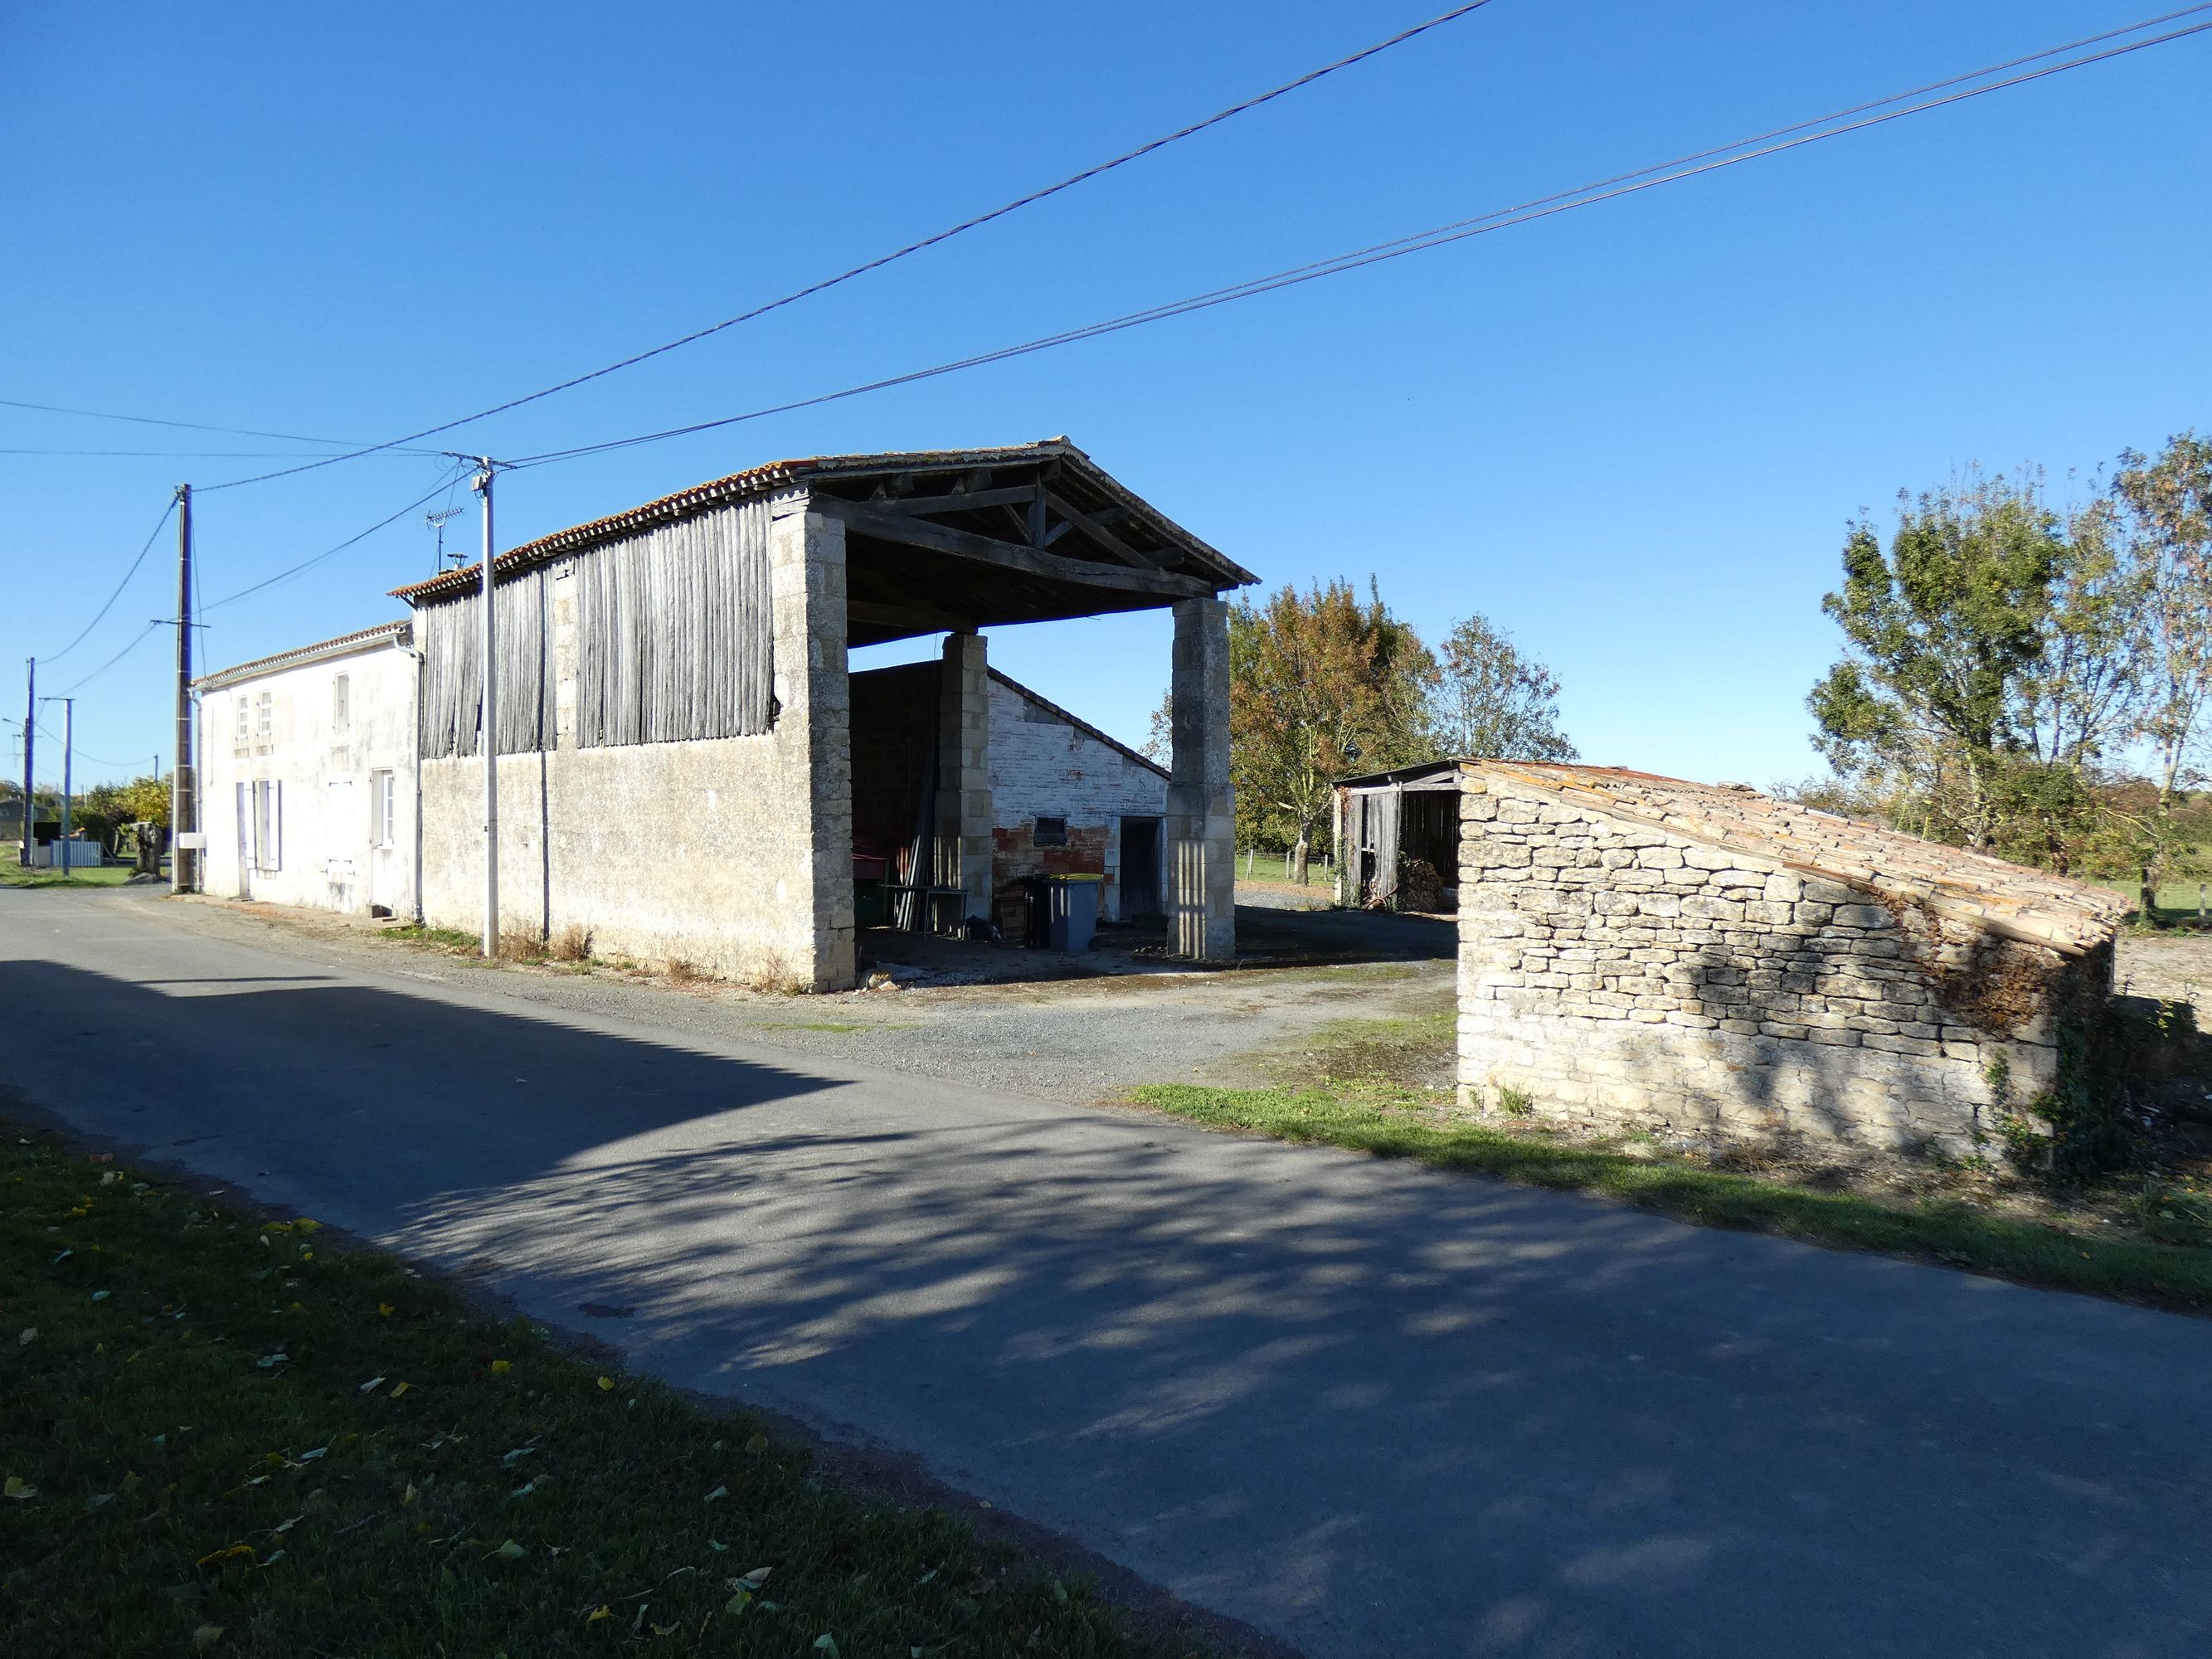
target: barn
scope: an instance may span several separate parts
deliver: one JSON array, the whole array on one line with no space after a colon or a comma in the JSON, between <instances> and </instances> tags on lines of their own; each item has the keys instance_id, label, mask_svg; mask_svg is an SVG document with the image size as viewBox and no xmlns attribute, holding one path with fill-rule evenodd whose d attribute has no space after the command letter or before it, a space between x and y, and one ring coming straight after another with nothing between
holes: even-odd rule
<instances>
[{"instance_id":1,"label":"barn","mask_svg":"<svg viewBox=\"0 0 2212 1659\"><path fill-rule=\"evenodd\" d=\"M528 543L495 559L497 892L501 929L544 937L578 928L600 952L689 963L733 977L823 990L854 982L856 854L897 868L916 924L947 933L994 915L1000 878L1049 861L1053 836L1093 825L1099 874L1123 878L1133 841L1152 836L1158 901L1174 952L1204 961L1233 957L1233 817L1229 785L1226 592L1255 579L1109 475L1065 438L1000 448L823 457L768 464ZM1164 777L1144 772L1138 799L1124 751L1107 739L1097 766L1064 763L1057 785L1004 774L1024 814L1009 825L997 808L994 747L1018 748L994 701L1015 688L990 674L985 629L1152 608L1172 610L1173 749ZM459 570L403 589L422 661L417 714L422 915L431 925L473 930L482 922L485 883L479 570ZM849 672L850 649L937 634L945 639L927 691ZM1036 708L1077 755L1103 736L1025 693L1013 702ZM1091 787L1118 766L1121 793ZM1030 848L1001 844L1026 823Z\"/></svg>"}]
</instances>

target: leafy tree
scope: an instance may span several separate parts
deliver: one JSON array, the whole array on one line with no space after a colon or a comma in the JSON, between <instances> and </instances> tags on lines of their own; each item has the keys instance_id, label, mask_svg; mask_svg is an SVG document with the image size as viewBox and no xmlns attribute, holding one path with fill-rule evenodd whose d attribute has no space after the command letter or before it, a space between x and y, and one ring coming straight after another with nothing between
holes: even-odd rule
<instances>
[{"instance_id":1,"label":"leafy tree","mask_svg":"<svg viewBox=\"0 0 2212 1659\"><path fill-rule=\"evenodd\" d=\"M1303 592L1286 584L1258 604L1242 599L1230 614L1231 769L1241 836L1290 846L1291 878L1304 883L1313 841L1331 815L1334 779L1354 771L1382 769L1433 757L1437 752L1428 724L1428 696L1438 676L1435 659L1411 626L1389 613L1370 580L1370 599L1363 605L1348 582L1339 580Z\"/></svg>"},{"instance_id":2,"label":"leafy tree","mask_svg":"<svg viewBox=\"0 0 2212 1659\"><path fill-rule=\"evenodd\" d=\"M99 833L109 855L119 854L121 833L129 825L143 822L156 827L156 854L166 841L171 811L170 778L149 775L122 783L102 784L86 790L79 798L78 821L89 832Z\"/></svg>"},{"instance_id":3,"label":"leafy tree","mask_svg":"<svg viewBox=\"0 0 2212 1659\"><path fill-rule=\"evenodd\" d=\"M2152 893L2159 878L2189 872L2188 839L2178 831L2175 810L2184 789L2204 778L2212 706L2212 441L2191 433L2176 435L2156 459L2126 451L2112 491L2132 537L2130 549L2139 582L2138 617L2144 662L2138 731L2151 749L2157 795L2143 849L2144 915L2152 915Z\"/></svg>"},{"instance_id":4,"label":"leafy tree","mask_svg":"<svg viewBox=\"0 0 2212 1659\"><path fill-rule=\"evenodd\" d=\"M1441 646L1438 684L1433 699L1432 724L1437 740L1446 752L1468 757L1560 761L1574 759L1577 749L1558 726L1558 680L1544 665L1522 653L1510 639L1478 612L1458 623Z\"/></svg>"},{"instance_id":5,"label":"leafy tree","mask_svg":"<svg viewBox=\"0 0 2212 1659\"><path fill-rule=\"evenodd\" d=\"M1982 849L1993 843L2002 808L2001 780L2010 757L2030 753L2035 706L2057 700L2071 721L2081 699L2049 689L2046 647L2055 592L2076 561L2061 519L2041 501L2036 486L1977 476L1954 488L1900 497L1899 522L1887 555L1865 520L1850 529L1844 550L1844 585L1823 600L1823 610L1843 628L1847 652L1808 697L1821 753L1844 776L1888 775L1909 786L1938 836ZM2069 741L2054 714L2052 728L2062 745ZM2085 735L2071 741L2077 755L2090 741Z\"/></svg>"}]
</instances>

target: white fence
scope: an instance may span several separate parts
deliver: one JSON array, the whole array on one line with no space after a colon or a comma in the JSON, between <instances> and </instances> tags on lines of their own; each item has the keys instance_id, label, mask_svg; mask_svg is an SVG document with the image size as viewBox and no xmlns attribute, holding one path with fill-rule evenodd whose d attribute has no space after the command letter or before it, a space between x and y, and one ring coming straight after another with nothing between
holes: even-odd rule
<instances>
[{"instance_id":1,"label":"white fence","mask_svg":"<svg viewBox=\"0 0 2212 1659\"><path fill-rule=\"evenodd\" d=\"M58 841L37 845L33 850L33 868L68 868L98 867L103 861L103 851L100 843L92 841L73 840Z\"/></svg>"}]
</instances>

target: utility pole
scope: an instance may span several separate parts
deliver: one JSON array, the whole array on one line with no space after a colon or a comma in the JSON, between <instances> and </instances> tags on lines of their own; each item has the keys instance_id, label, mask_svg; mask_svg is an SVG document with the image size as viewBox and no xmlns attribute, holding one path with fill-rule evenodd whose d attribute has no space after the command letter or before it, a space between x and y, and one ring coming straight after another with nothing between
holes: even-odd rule
<instances>
[{"instance_id":1,"label":"utility pole","mask_svg":"<svg viewBox=\"0 0 2212 1659\"><path fill-rule=\"evenodd\" d=\"M35 657L28 659L27 710L23 730L23 816L20 860L23 870L32 867L34 850L34 738L37 702L35 690Z\"/></svg>"},{"instance_id":2,"label":"utility pole","mask_svg":"<svg viewBox=\"0 0 2212 1659\"><path fill-rule=\"evenodd\" d=\"M64 761L59 841L56 844L60 848L64 873L73 867L69 843L72 830L73 758L73 697L64 696L57 699L64 704Z\"/></svg>"},{"instance_id":3,"label":"utility pole","mask_svg":"<svg viewBox=\"0 0 2212 1659\"><path fill-rule=\"evenodd\" d=\"M197 842L198 827L196 768L192 765L193 745L191 692L192 643L192 534L191 485L179 486L179 568L175 720L175 762L173 775L172 831L172 889L174 894L198 890L199 863L197 848L187 845L187 836Z\"/></svg>"},{"instance_id":4,"label":"utility pole","mask_svg":"<svg viewBox=\"0 0 2212 1659\"><path fill-rule=\"evenodd\" d=\"M480 754L483 765L484 890L482 955L488 959L497 957L499 942L497 734L496 719L495 592L493 485L495 468L492 459L478 457L480 469L471 486L482 497L482 557L480 609L481 698Z\"/></svg>"}]
</instances>

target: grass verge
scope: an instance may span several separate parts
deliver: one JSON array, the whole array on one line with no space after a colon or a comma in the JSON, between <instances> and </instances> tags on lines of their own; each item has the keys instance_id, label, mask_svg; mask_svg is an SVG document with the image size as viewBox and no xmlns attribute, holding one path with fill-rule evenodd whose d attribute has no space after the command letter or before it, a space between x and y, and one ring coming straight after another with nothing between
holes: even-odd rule
<instances>
[{"instance_id":1,"label":"grass verge","mask_svg":"<svg viewBox=\"0 0 2212 1659\"><path fill-rule=\"evenodd\" d=\"M525 1322L491 1320L384 1253L341 1245L308 1220L275 1221L0 1127L0 1652L25 1655L573 1654L645 1646L670 1654L1137 1656L1159 1652L1096 1596L978 1541L957 1517L872 1503L811 1482L805 1449L772 1439L750 1419L711 1412L661 1384L564 1355Z\"/></svg>"},{"instance_id":2,"label":"grass verge","mask_svg":"<svg viewBox=\"0 0 2212 1659\"><path fill-rule=\"evenodd\" d=\"M1379 1156L1414 1158L1434 1165L1549 1188L1601 1194L1701 1224L1772 1233L1819 1243L1926 1257L2020 1282L2183 1309L2212 1310L2212 1250L2100 1237L1978 1212L1949 1202L1889 1203L1851 1193L1822 1193L1656 1156L1642 1157L1491 1127L1409 1103L1390 1089L1298 1086L1245 1090L1158 1084L1135 1091L1135 1102L1206 1126L1263 1133L1291 1142L1325 1144Z\"/></svg>"},{"instance_id":3,"label":"grass verge","mask_svg":"<svg viewBox=\"0 0 2212 1659\"><path fill-rule=\"evenodd\" d=\"M26 869L15 860L0 863L0 887L84 889L106 889L122 885L134 872L132 866L125 865L80 867L71 870Z\"/></svg>"}]
</instances>

